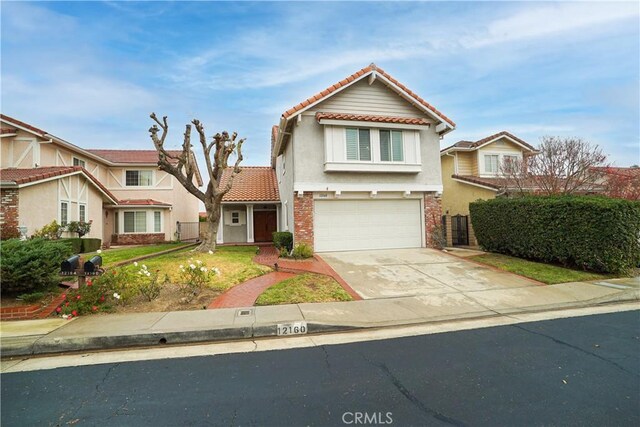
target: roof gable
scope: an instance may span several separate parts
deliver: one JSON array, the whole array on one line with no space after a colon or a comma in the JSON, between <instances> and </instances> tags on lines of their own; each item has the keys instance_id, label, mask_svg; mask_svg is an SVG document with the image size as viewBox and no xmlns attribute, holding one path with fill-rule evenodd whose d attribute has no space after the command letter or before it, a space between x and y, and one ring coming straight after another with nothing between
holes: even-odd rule
<instances>
[{"instance_id":1,"label":"roof gable","mask_svg":"<svg viewBox=\"0 0 640 427\"><path fill-rule=\"evenodd\" d=\"M378 79L409 102L413 103L415 107L448 124L450 128L455 128L455 123L422 98L413 92L382 69L372 63L368 66L362 69L311 97L285 111L282 116L285 120L312 107L359 81L368 77L373 81Z\"/></svg>"},{"instance_id":2,"label":"roof gable","mask_svg":"<svg viewBox=\"0 0 640 427\"><path fill-rule=\"evenodd\" d=\"M498 140L503 139L530 152L536 152L535 148L526 142L507 131L502 131L481 139L474 142L470 141L459 141L452 145L446 148L441 150L441 155L454 151L473 151L498 141Z\"/></svg>"}]
</instances>

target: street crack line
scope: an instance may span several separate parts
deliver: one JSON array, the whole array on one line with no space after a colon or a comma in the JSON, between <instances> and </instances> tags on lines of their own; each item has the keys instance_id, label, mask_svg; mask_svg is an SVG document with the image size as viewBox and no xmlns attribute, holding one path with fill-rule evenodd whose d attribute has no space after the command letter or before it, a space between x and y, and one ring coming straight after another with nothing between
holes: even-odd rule
<instances>
[{"instance_id":1,"label":"street crack line","mask_svg":"<svg viewBox=\"0 0 640 427\"><path fill-rule=\"evenodd\" d=\"M512 326L526 332L547 338L558 344L566 346L573 349L601 360L605 362L613 365L620 370L624 372L632 375L638 377L640 376L636 373L628 370L621 365L615 362L597 354L586 350L579 347L558 339L552 336L539 332L534 331L517 324L513 324Z\"/></svg>"},{"instance_id":2,"label":"street crack line","mask_svg":"<svg viewBox=\"0 0 640 427\"><path fill-rule=\"evenodd\" d=\"M370 364L379 369L389 378L396 389L417 408L423 413L447 424L458 427L466 427L465 423L459 420L452 418L426 406L421 400L410 392L402 383L389 369L384 363L380 364L375 363L364 355L360 355Z\"/></svg>"}]
</instances>

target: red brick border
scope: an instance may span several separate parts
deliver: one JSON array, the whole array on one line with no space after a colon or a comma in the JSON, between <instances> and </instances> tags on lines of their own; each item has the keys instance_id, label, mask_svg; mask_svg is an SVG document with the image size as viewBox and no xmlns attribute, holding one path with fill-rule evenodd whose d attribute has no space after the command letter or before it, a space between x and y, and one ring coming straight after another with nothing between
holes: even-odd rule
<instances>
[{"instance_id":1,"label":"red brick border","mask_svg":"<svg viewBox=\"0 0 640 427\"><path fill-rule=\"evenodd\" d=\"M43 319L51 315L64 300L66 296L66 292L64 292L58 296L47 305L43 306L37 304L24 306L4 307L0 308L0 320L24 320Z\"/></svg>"}]
</instances>

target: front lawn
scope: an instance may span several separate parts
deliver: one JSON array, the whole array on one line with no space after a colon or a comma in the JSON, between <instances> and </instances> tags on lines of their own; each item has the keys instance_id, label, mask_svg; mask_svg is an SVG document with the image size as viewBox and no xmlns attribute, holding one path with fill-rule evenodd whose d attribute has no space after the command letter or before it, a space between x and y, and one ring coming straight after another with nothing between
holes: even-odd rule
<instances>
[{"instance_id":1,"label":"front lawn","mask_svg":"<svg viewBox=\"0 0 640 427\"><path fill-rule=\"evenodd\" d=\"M561 266L536 262L523 259L495 253L490 253L481 255L469 257L469 259L485 264L548 284L553 284L582 281L599 280L611 278L612 276L585 271L566 268Z\"/></svg>"},{"instance_id":2,"label":"front lawn","mask_svg":"<svg viewBox=\"0 0 640 427\"><path fill-rule=\"evenodd\" d=\"M205 309L214 299L233 286L268 272L271 268L252 262L258 248L252 245L241 247L221 247L213 254L198 252L190 247L174 252L146 259L126 266L116 267L107 267L104 276L91 280L92 284L78 291L73 291L68 299L69 305L65 303L60 314L82 315L94 312L119 313L134 313L168 311L197 310ZM185 277L185 272L202 270L206 272L200 275L209 277L199 286L189 286L194 280ZM156 290L150 298L149 285Z\"/></svg>"},{"instance_id":3,"label":"front lawn","mask_svg":"<svg viewBox=\"0 0 640 427\"><path fill-rule=\"evenodd\" d=\"M307 273L293 277L277 284L269 288L259 296L255 304L260 306L269 305L323 302L351 301L352 297L331 277L323 275Z\"/></svg>"},{"instance_id":4,"label":"front lawn","mask_svg":"<svg viewBox=\"0 0 640 427\"><path fill-rule=\"evenodd\" d=\"M105 266L132 259L142 256L164 251L185 246L188 244L176 242L164 243L160 244L124 247L102 250L101 256L103 257L103 261ZM97 254L97 252L83 254L83 257L88 260L89 259Z\"/></svg>"}]
</instances>

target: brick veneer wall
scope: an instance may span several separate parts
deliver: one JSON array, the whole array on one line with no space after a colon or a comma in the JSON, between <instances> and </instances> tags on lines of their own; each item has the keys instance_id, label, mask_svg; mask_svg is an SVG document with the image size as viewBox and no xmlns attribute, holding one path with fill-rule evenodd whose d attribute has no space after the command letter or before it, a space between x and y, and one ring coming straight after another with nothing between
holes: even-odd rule
<instances>
[{"instance_id":1,"label":"brick veneer wall","mask_svg":"<svg viewBox=\"0 0 640 427\"><path fill-rule=\"evenodd\" d=\"M313 248L314 241L313 218L314 202L313 197L313 193L304 193L302 197L298 197L298 195L294 193L294 213L294 241L296 244L301 243L305 243Z\"/></svg>"},{"instance_id":2,"label":"brick veneer wall","mask_svg":"<svg viewBox=\"0 0 640 427\"><path fill-rule=\"evenodd\" d=\"M165 241L165 233L142 233L140 234L116 234L112 235L111 245L123 245L144 244L161 243Z\"/></svg>"},{"instance_id":3,"label":"brick veneer wall","mask_svg":"<svg viewBox=\"0 0 640 427\"><path fill-rule=\"evenodd\" d=\"M0 189L0 196L1 203L0 212L0 224L5 225L8 227L18 227L19 223L18 205L19 197L19 189Z\"/></svg>"},{"instance_id":4,"label":"brick veneer wall","mask_svg":"<svg viewBox=\"0 0 640 427\"><path fill-rule=\"evenodd\" d=\"M432 239L431 237L434 230L437 226L441 225L442 211L441 202L441 198L436 197L435 193L424 193L424 211L426 246L429 247L433 247Z\"/></svg>"}]
</instances>

